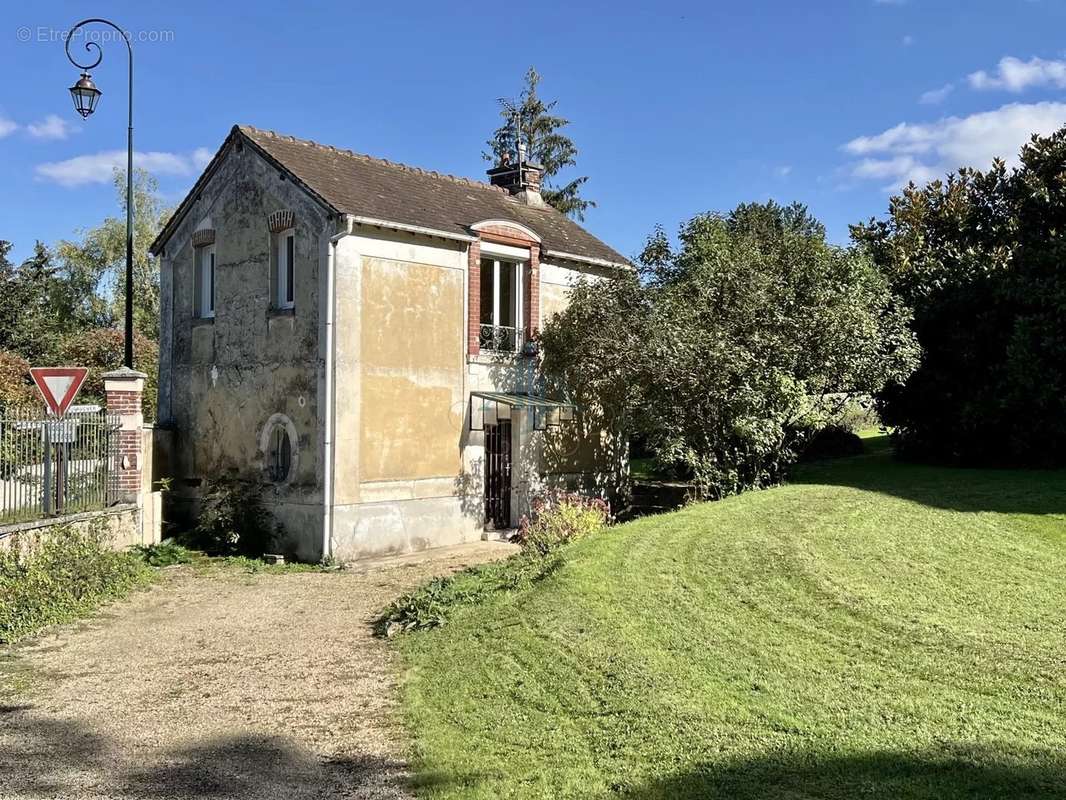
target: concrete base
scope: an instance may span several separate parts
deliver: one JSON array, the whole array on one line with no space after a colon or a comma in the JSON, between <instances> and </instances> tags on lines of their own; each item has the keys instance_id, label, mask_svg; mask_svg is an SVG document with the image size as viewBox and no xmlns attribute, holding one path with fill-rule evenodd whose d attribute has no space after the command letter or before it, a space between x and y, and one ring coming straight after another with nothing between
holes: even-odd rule
<instances>
[{"instance_id":1,"label":"concrete base","mask_svg":"<svg viewBox=\"0 0 1066 800\"><path fill-rule=\"evenodd\" d=\"M481 540L482 528L481 520L465 513L459 497L443 497L338 506L334 509L333 539L334 557L343 562L405 553Z\"/></svg>"}]
</instances>

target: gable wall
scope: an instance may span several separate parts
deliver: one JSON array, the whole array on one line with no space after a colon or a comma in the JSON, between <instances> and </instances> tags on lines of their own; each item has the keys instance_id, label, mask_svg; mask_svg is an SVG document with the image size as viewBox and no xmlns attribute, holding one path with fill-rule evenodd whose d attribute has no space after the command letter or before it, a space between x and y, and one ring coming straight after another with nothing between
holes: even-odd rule
<instances>
[{"instance_id":1,"label":"gable wall","mask_svg":"<svg viewBox=\"0 0 1066 800\"><path fill-rule=\"evenodd\" d=\"M160 380L160 421L176 429L173 470L175 501L193 513L200 480L226 474L264 480L264 454L260 448L261 433L272 415L282 414L293 423L299 440L290 483L264 493L283 523L294 530L304 530L313 516L321 517L321 486L319 388L321 378L318 328L320 320L319 270L324 260L328 220L322 208L246 146L241 152L231 150L168 242L162 260L162 316ZM271 313L271 270L269 213L286 209L295 212L296 252L295 314ZM216 233L216 313L213 322L196 319L194 311L194 250L191 233L208 222Z\"/></svg>"}]
</instances>

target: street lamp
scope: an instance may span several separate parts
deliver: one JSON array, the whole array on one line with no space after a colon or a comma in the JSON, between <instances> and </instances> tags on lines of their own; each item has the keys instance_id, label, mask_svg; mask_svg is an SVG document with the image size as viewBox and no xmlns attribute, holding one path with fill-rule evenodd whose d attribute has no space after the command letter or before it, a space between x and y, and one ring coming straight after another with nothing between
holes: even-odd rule
<instances>
[{"instance_id":1,"label":"street lamp","mask_svg":"<svg viewBox=\"0 0 1066 800\"><path fill-rule=\"evenodd\" d=\"M94 84L89 73L83 72L80 79L70 90L77 111L84 119L93 113L97 100L102 93Z\"/></svg>"},{"instance_id":2,"label":"street lamp","mask_svg":"<svg viewBox=\"0 0 1066 800\"><path fill-rule=\"evenodd\" d=\"M94 47L97 51L96 60L89 64L81 64L70 55L70 44L74 33L85 25L98 24L109 26L120 34L127 45L128 55L128 114L126 223L126 253L124 365L133 370L133 152L133 61L132 46L126 32L109 20L98 18L90 18L79 22L71 28L65 39L65 50L69 61L82 71L80 79L69 89L77 112L84 118L88 118L93 112L102 93L95 85L88 71L100 64L103 57L102 48L94 41L86 41L85 48L90 53Z\"/></svg>"}]
</instances>

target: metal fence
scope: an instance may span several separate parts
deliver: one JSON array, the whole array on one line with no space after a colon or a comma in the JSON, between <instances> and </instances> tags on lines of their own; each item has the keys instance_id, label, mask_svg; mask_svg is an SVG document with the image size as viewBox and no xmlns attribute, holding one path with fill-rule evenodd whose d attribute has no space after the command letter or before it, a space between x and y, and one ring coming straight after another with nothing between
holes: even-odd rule
<instances>
[{"instance_id":1,"label":"metal fence","mask_svg":"<svg viewBox=\"0 0 1066 800\"><path fill-rule=\"evenodd\" d=\"M83 406L59 419L47 416L39 409L0 409L0 524L33 520L38 518L98 509L109 505L115 493L112 476L117 420L96 406Z\"/></svg>"}]
</instances>

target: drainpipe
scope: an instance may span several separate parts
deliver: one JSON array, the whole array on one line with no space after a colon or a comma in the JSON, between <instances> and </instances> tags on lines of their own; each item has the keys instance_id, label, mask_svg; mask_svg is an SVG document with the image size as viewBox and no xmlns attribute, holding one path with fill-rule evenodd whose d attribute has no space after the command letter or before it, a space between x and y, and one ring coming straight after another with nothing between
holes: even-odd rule
<instances>
[{"instance_id":1,"label":"drainpipe","mask_svg":"<svg viewBox=\"0 0 1066 800\"><path fill-rule=\"evenodd\" d=\"M330 237L327 249L326 280L324 393L326 401L326 411L324 423L323 458L323 501L322 560L332 557L334 490L334 459L335 397L334 387L335 349L334 327L336 300L336 250L339 240L352 234L354 221L352 215L344 215L342 231Z\"/></svg>"}]
</instances>

